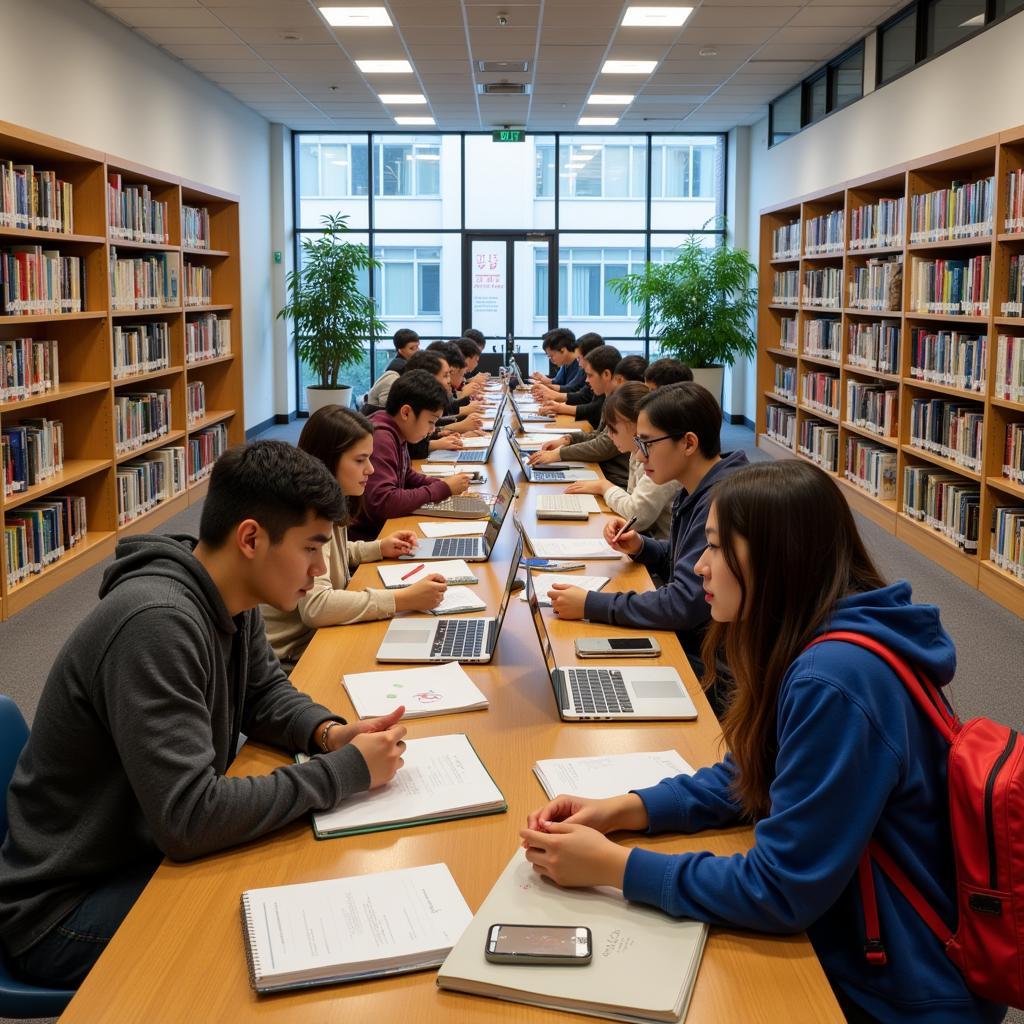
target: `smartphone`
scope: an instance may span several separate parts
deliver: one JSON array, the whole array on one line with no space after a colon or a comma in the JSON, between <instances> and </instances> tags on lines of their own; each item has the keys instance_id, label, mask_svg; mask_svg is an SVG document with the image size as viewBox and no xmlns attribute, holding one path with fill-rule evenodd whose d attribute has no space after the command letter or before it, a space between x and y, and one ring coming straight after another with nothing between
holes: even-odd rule
<instances>
[{"instance_id":1,"label":"smartphone","mask_svg":"<svg viewBox=\"0 0 1024 1024\"><path fill-rule=\"evenodd\" d=\"M526 566L535 571L540 571L559 572L585 568L586 563L580 562L572 562L558 561L544 558L529 557L521 559L521 564Z\"/></svg>"},{"instance_id":2,"label":"smartphone","mask_svg":"<svg viewBox=\"0 0 1024 1024\"><path fill-rule=\"evenodd\" d=\"M580 658L619 657L655 657L661 653L658 641L653 636L638 636L633 637L599 638L578 638L575 642L575 653Z\"/></svg>"},{"instance_id":3,"label":"smartphone","mask_svg":"<svg viewBox=\"0 0 1024 1024\"><path fill-rule=\"evenodd\" d=\"M488 961L499 964L538 965L559 965L582 966L590 963L592 958L592 936L589 928L578 926L551 926L508 924L496 924L489 927L485 944L485 957Z\"/></svg>"}]
</instances>

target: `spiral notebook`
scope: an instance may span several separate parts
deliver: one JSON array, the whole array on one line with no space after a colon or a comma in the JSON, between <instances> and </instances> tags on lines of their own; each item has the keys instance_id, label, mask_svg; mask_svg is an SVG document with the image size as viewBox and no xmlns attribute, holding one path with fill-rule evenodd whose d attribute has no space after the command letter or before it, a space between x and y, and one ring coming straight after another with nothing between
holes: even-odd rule
<instances>
[{"instance_id":1,"label":"spiral notebook","mask_svg":"<svg viewBox=\"0 0 1024 1024\"><path fill-rule=\"evenodd\" d=\"M241 917L252 988L262 993L359 980L432 968L440 964L471 920L471 913L446 865L437 864L358 876L248 890L241 895Z\"/></svg>"}]
</instances>

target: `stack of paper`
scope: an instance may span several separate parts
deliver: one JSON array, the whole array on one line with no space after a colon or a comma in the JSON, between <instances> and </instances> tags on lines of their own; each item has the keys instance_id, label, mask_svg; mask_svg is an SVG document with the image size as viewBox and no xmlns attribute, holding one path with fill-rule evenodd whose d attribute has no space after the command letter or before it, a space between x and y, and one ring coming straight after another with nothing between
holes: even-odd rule
<instances>
[{"instance_id":1,"label":"stack of paper","mask_svg":"<svg viewBox=\"0 0 1024 1024\"><path fill-rule=\"evenodd\" d=\"M600 591L609 581L609 577L551 573L542 573L534 571L533 580L539 606L550 606L551 602L548 593L554 583L561 583L582 588L588 591ZM520 597L520 601L527 601L527 596L524 588Z\"/></svg>"},{"instance_id":2,"label":"stack of paper","mask_svg":"<svg viewBox=\"0 0 1024 1024\"><path fill-rule=\"evenodd\" d=\"M550 799L561 793L598 799L620 795L655 785L666 778L682 774L692 775L695 771L674 749L657 752L639 752L591 757L540 760L534 764L533 771Z\"/></svg>"},{"instance_id":3,"label":"stack of paper","mask_svg":"<svg viewBox=\"0 0 1024 1024\"><path fill-rule=\"evenodd\" d=\"M540 538L530 537L529 544L535 556L554 559L573 558L585 560L606 560L621 559L623 556L608 545L602 537L580 538L554 538L548 537Z\"/></svg>"},{"instance_id":4,"label":"stack of paper","mask_svg":"<svg viewBox=\"0 0 1024 1024\"><path fill-rule=\"evenodd\" d=\"M488 524L487 520L465 520L459 521L437 523L431 522L421 522L416 524L426 538L484 535Z\"/></svg>"},{"instance_id":5,"label":"stack of paper","mask_svg":"<svg viewBox=\"0 0 1024 1024\"><path fill-rule=\"evenodd\" d=\"M489 702L458 662L450 662L428 667L399 670L345 674L343 684L360 719L385 716L402 704L407 709L403 718L415 718L433 715L485 709Z\"/></svg>"},{"instance_id":6,"label":"stack of paper","mask_svg":"<svg viewBox=\"0 0 1024 1024\"><path fill-rule=\"evenodd\" d=\"M464 559L430 560L419 565L408 563L389 565L378 565L377 570L386 589L402 589L430 575L443 575L448 584L474 584L480 582Z\"/></svg>"},{"instance_id":7,"label":"stack of paper","mask_svg":"<svg viewBox=\"0 0 1024 1024\"><path fill-rule=\"evenodd\" d=\"M463 437L463 448L467 450L474 449L487 449L490 443L490 437L486 436L481 436L477 437Z\"/></svg>"},{"instance_id":8,"label":"stack of paper","mask_svg":"<svg viewBox=\"0 0 1024 1024\"><path fill-rule=\"evenodd\" d=\"M486 602L467 587L463 586L450 586L446 591L440 604L433 608L428 610L431 615L448 615L469 612L481 611L486 609Z\"/></svg>"}]
</instances>

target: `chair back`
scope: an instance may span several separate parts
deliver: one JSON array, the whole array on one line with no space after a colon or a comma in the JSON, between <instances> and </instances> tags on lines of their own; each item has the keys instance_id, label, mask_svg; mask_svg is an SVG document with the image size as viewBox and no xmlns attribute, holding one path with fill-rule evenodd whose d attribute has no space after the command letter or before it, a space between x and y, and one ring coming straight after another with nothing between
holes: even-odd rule
<instances>
[{"instance_id":1,"label":"chair back","mask_svg":"<svg viewBox=\"0 0 1024 1024\"><path fill-rule=\"evenodd\" d=\"M0 843L6 835L8 825L7 808L7 791L10 785L18 759L28 738L29 732L26 722L15 702L5 695L0 695Z\"/></svg>"}]
</instances>

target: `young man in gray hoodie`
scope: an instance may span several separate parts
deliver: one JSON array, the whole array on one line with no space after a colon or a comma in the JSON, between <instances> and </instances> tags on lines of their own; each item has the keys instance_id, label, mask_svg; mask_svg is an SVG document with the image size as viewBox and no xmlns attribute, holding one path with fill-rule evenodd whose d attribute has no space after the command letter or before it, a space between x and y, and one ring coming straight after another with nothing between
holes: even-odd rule
<instances>
[{"instance_id":1,"label":"young man in gray hoodie","mask_svg":"<svg viewBox=\"0 0 1024 1024\"><path fill-rule=\"evenodd\" d=\"M321 551L344 507L338 483L319 460L283 442L267 441L229 450L215 465L202 513L199 538L142 535L122 540L101 584L99 603L75 630L54 662L8 793L9 829L0 851L0 941L16 972L34 983L61 989L79 985L141 892L162 856L185 861L257 838L315 810L330 809L351 795L386 783L402 764L404 727L396 724L402 712L352 725L292 687L267 642L258 606L262 601L289 611L324 570ZM309 761L250 777L227 777L242 733L254 741L312 755Z\"/></svg>"}]
</instances>

